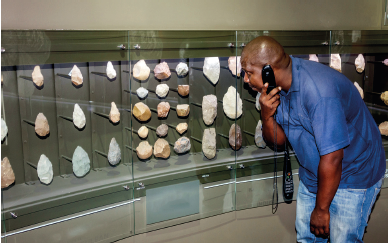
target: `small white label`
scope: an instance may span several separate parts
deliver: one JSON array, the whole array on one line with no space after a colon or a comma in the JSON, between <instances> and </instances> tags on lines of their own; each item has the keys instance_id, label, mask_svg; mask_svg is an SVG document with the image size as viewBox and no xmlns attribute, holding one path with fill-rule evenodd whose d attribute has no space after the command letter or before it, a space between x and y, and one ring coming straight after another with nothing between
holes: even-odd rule
<instances>
[{"instance_id":1,"label":"small white label","mask_svg":"<svg viewBox=\"0 0 388 245\"><path fill-rule=\"evenodd\" d=\"M205 174L207 175L202 175L203 178L208 177L209 177L209 174Z\"/></svg>"}]
</instances>

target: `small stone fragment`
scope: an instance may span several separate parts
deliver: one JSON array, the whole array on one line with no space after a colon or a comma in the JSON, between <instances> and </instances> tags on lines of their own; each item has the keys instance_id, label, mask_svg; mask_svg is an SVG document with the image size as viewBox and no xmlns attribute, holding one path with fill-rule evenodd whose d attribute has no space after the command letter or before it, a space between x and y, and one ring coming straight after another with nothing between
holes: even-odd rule
<instances>
[{"instance_id":1,"label":"small stone fragment","mask_svg":"<svg viewBox=\"0 0 388 245\"><path fill-rule=\"evenodd\" d=\"M363 90L356 81L355 83L354 81L354 84L360 94L362 99L364 99L364 94Z\"/></svg>"},{"instance_id":2,"label":"small stone fragment","mask_svg":"<svg viewBox=\"0 0 388 245\"><path fill-rule=\"evenodd\" d=\"M156 94L161 98L162 98L166 97L169 91L169 86L165 84L160 84L156 86Z\"/></svg>"},{"instance_id":3,"label":"small stone fragment","mask_svg":"<svg viewBox=\"0 0 388 245\"><path fill-rule=\"evenodd\" d=\"M116 106L117 105L113 102L111 102L111 109L109 115L110 120L114 123L116 123L120 121L120 113Z\"/></svg>"},{"instance_id":4,"label":"small stone fragment","mask_svg":"<svg viewBox=\"0 0 388 245\"><path fill-rule=\"evenodd\" d=\"M139 137L144 138L146 138L148 135L148 128L145 126L143 126L139 128L138 133Z\"/></svg>"},{"instance_id":5,"label":"small stone fragment","mask_svg":"<svg viewBox=\"0 0 388 245\"><path fill-rule=\"evenodd\" d=\"M204 130L202 141L202 150L206 158L211 159L215 157L216 153L216 135L215 128L209 128Z\"/></svg>"},{"instance_id":6,"label":"small stone fragment","mask_svg":"<svg viewBox=\"0 0 388 245\"><path fill-rule=\"evenodd\" d=\"M51 161L43 154L42 154L37 165L37 173L40 180L40 182L41 182L47 185L51 183L53 178L53 170Z\"/></svg>"},{"instance_id":7,"label":"small stone fragment","mask_svg":"<svg viewBox=\"0 0 388 245\"><path fill-rule=\"evenodd\" d=\"M386 91L382 93L380 97L383 102L387 105L388 105L388 91Z\"/></svg>"},{"instance_id":8,"label":"small stone fragment","mask_svg":"<svg viewBox=\"0 0 388 245\"><path fill-rule=\"evenodd\" d=\"M83 77L81 72L79 68L75 65L74 65L71 72L71 80L74 85L78 86L82 84L83 84Z\"/></svg>"},{"instance_id":9,"label":"small stone fragment","mask_svg":"<svg viewBox=\"0 0 388 245\"><path fill-rule=\"evenodd\" d=\"M158 117L165 118L163 117L167 117L170 109L170 106L168 102L160 102L157 107L157 108Z\"/></svg>"},{"instance_id":10,"label":"small stone fragment","mask_svg":"<svg viewBox=\"0 0 388 245\"><path fill-rule=\"evenodd\" d=\"M133 70L133 77L137 79L142 81L147 79L148 78L150 73L150 69L146 64L144 60L140 60L134 65Z\"/></svg>"},{"instance_id":11,"label":"small stone fragment","mask_svg":"<svg viewBox=\"0 0 388 245\"><path fill-rule=\"evenodd\" d=\"M177 75L180 76L185 76L188 72L188 67L186 63L181 62L177 65L176 69Z\"/></svg>"},{"instance_id":12,"label":"small stone fragment","mask_svg":"<svg viewBox=\"0 0 388 245\"><path fill-rule=\"evenodd\" d=\"M365 67L365 60L362 54L359 54L357 58L355 59L355 63L356 69L358 73L362 73L364 71Z\"/></svg>"},{"instance_id":13,"label":"small stone fragment","mask_svg":"<svg viewBox=\"0 0 388 245\"><path fill-rule=\"evenodd\" d=\"M319 62L319 60L316 54L309 54L309 60L312 61Z\"/></svg>"},{"instance_id":14,"label":"small stone fragment","mask_svg":"<svg viewBox=\"0 0 388 245\"><path fill-rule=\"evenodd\" d=\"M151 157L153 149L151 145L147 142L149 141L142 141L136 149L137 156L141 159L149 159L147 158Z\"/></svg>"},{"instance_id":15,"label":"small stone fragment","mask_svg":"<svg viewBox=\"0 0 388 245\"><path fill-rule=\"evenodd\" d=\"M190 110L190 108L188 104L180 104L179 106L178 104L176 108L177 114L179 117L185 117L189 114Z\"/></svg>"},{"instance_id":16,"label":"small stone fragment","mask_svg":"<svg viewBox=\"0 0 388 245\"><path fill-rule=\"evenodd\" d=\"M235 76L240 77L241 71L242 70L241 63L241 56L230 56L228 60L228 65L229 69L232 73ZM237 59L237 63L236 61Z\"/></svg>"},{"instance_id":17,"label":"small stone fragment","mask_svg":"<svg viewBox=\"0 0 388 245\"><path fill-rule=\"evenodd\" d=\"M266 144L263 138L262 133L262 123L260 119L259 121L256 128L255 133L255 141L256 145L260 148L266 148Z\"/></svg>"},{"instance_id":18,"label":"small stone fragment","mask_svg":"<svg viewBox=\"0 0 388 245\"><path fill-rule=\"evenodd\" d=\"M161 124L161 125L157 127L156 132L156 133L159 137L163 137L167 135L168 131L168 126L165 124Z\"/></svg>"},{"instance_id":19,"label":"small stone fragment","mask_svg":"<svg viewBox=\"0 0 388 245\"><path fill-rule=\"evenodd\" d=\"M381 123L379 126L380 133L383 135L388 136L388 121L384 121L386 122Z\"/></svg>"},{"instance_id":20,"label":"small stone fragment","mask_svg":"<svg viewBox=\"0 0 388 245\"><path fill-rule=\"evenodd\" d=\"M6 136L8 132L8 129L6 123L3 119L2 117L1 120L1 141L3 141Z\"/></svg>"},{"instance_id":21,"label":"small stone fragment","mask_svg":"<svg viewBox=\"0 0 388 245\"><path fill-rule=\"evenodd\" d=\"M227 93L224 95L223 100L223 108L225 113L229 118L234 119L240 117L242 113L242 101L239 94L233 86L230 86L228 89ZM237 111L236 108L236 95L237 97Z\"/></svg>"},{"instance_id":22,"label":"small stone fragment","mask_svg":"<svg viewBox=\"0 0 388 245\"><path fill-rule=\"evenodd\" d=\"M133 108L133 115L140 121L146 121L150 119L151 117L151 112L148 106L141 102L139 102L135 104Z\"/></svg>"},{"instance_id":23,"label":"small stone fragment","mask_svg":"<svg viewBox=\"0 0 388 245\"><path fill-rule=\"evenodd\" d=\"M178 93L183 97L187 96L189 93L189 87L191 86L187 85L178 85Z\"/></svg>"},{"instance_id":24,"label":"small stone fragment","mask_svg":"<svg viewBox=\"0 0 388 245\"><path fill-rule=\"evenodd\" d=\"M339 54L331 54L330 67L340 72L342 72L341 67L341 58Z\"/></svg>"},{"instance_id":25,"label":"small stone fragment","mask_svg":"<svg viewBox=\"0 0 388 245\"><path fill-rule=\"evenodd\" d=\"M5 188L12 184L15 180L15 176L13 170L7 157L3 157L5 158L1 161L1 188Z\"/></svg>"},{"instance_id":26,"label":"small stone fragment","mask_svg":"<svg viewBox=\"0 0 388 245\"><path fill-rule=\"evenodd\" d=\"M175 142L174 147L174 151L177 153L184 153L190 151L191 147L191 145L190 140L186 137L181 137Z\"/></svg>"},{"instance_id":27,"label":"small stone fragment","mask_svg":"<svg viewBox=\"0 0 388 245\"><path fill-rule=\"evenodd\" d=\"M80 129L81 129L85 126L86 122L86 118L85 115L79 105L77 103L74 105L73 118L73 122L76 127Z\"/></svg>"},{"instance_id":28,"label":"small stone fragment","mask_svg":"<svg viewBox=\"0 0 388 245\"><path fill-rule=\"evenodd\" d=\"M219 79L220 71L220 62L218 57L206 57L204 61L203 72L206 77L214 84L218 84L217 83Z\"/></svg>"},{"instance_id":29,"label":"small stone fragment","mask_svg":"<svg viewBox=\"0 0 388 245\"><path fill-rule=\"evenodd\" d=\"M388 59L385 59L382 63L387 66L388 66Z\"/></svg>"},{"instance_id":30,"label":"small stone fragment","mask_svg":"<svg viewBox=\"0 0 388 245\"><path fill-rule=\"evenodd\" d=\"M142 87L141 87L137 89L136 92L138 96L140 99L144 99L148 94L148 90Z\"/></svg>"},{"instance_id":31,"label":"small stone fragment","mask_svg":"<svg viewBox=\"0 0 388 245\"><path fill-rule=\"evenodd\" d=\"M206 125L210 125L213 124L215 117L216 119L217 113L217 98L216 96L211 94L212 95L207 95L203 97L202 104L202 108L203 120Z\"/></svg>"},{"instance_id":32,"label":"small stone fragment","mask_svg":"<svg viewBox=\"0 0 388 245\"><path fill-rule=\"evenodd\" d=\"M171 73L168 64L165 62L163 62L155 66L154 71L155 77L160 80L165 79L171 76Z\"/></svg>"},{"instance_id":33,"label":"small stone fragment","mask_svg":"<svg viewBox=\"0 0 388 245\"><path fill-rule=\"evenodd\" d=\"M120 147L115 138L113 137L111 140L109 147L108 156L108 160L111 165L116 165L120 162L121 158L121 152Z\"/></svg>"},{"instance_id":34,"label":"small stone fragment","mask_svg":"<svg viewBox=\"0 0 388 245\"><path fill-rule=\"evenodd\" d=\"M114 79L116 76L116 72L111 61L108 61L106 70L106 74L109 79Z\"/></svg>"},{"instance_id":35,"label":"small stone fragment","mask_svg":"<svg viewBox=\"0 0 388 245\"><path fill-rule=\"evenodd\" d=\"M238 150L241 148L242 144L242 134L240 126L234 123L231 127L229 131L229 143L233 150Z\"/></svg>"},{"instance_id":36,"label":"small stone fragment","mask_svg":"<svg viewBox=\"0 0 388 245\"><path fill-rule=\"evenodd\" d=\"M154 147L154 153L155 157L167 159L170 155L170 148L169 143L165 140L160 138L155 142Z\"/></svg>"},{"instance_id":37,"label":"small stone fragment","mask_svg":"<svg viewBox=\"0 0 388 245\"><path fill-rule=\"evenodd\" d=\"M33 71L32 74L32 78L33 82L37 85L35 86L41 87L43 85L44 81L43 75L42 75L41 71L40 66L35 66Z\"/></svg>"},{"instance_id":38,"label":"small stone fragment","mask_svg":"<svg viewBox=\"0 0 388 245\"><path fill-rule=\"evenodd\" d=\"M81 146L77 146L73 154L72 162L73 166L73 171L74 175L78 177L82 177L86 175L89 172L90 168L90 161L89 157L87 153Z\"/></svg>"},{"instance_id":39,"label":"small stone fragment","mask_svg":"<svg viewBox=\"0 0 388 245\"><path fill-rule=\"evenodd\" d=\"M261 94L260 92L257 92L256 101L255 105L257 110L261 111L259 110L261 110L261 106L259 102L259 101Z\"/></svg>"},{"instance_id":40,"label":"small stone fragment","mask_svg":"<svg viewBox=\"0 0 388 245\"><path fill-rule=\"evenodd\" d=\"M35 121L35 131L38 135L43 137L49 134L49 126L47 118L45 117L43 113L39 113Z\"/></svg>"},{"instance_id":41,"label":"small stone fragment","mask_svg":"<svg viewBox=\"0 0 388 245\"><path fill-rule=\"evenodd\" d=\"M187 129L188 128L188 124L186 123L179 123L176 128L176 129L179 134L183 134Z\"/></svg>"}]
</instances>

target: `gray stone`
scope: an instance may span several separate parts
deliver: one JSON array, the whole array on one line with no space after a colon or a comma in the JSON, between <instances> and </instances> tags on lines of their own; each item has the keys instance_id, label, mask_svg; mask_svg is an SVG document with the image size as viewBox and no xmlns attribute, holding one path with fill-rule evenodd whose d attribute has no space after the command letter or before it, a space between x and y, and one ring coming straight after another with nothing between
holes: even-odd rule
<instances>
[{"instance_id":1,"label":"gray stone","mask_svg":"<svg viewBox=\"0 0 388 245\"><path fill-rule=\"evenodd\" d=\"M35 66L33 71L32 73L32 77L33 81L36 85L36 86L40 87L42 86L44 82L44 78L41 72L40 66Z\"/></svg>"},{"instance_id":2,"label":"gray stone","mask_svg":"<svg viewBox=\"0 0 388 245\"><path fill-rule=\"evenodd\" d=\"M260 148L266 148L266 144L263 138L262 133L262 123L260 119L259 121L256 128L255 133L255 141L256 145Z\"/></svg>"},{"instance_id":3,"label":"gray stone","mask_svg":"<svg viewBox=\"0 0 388 245\"><path fill-rule=\"evenodd\" d=\"M37 165L37 173L40 180L40 182L44 183L45 184L49 184L52 182L53 176L53 169L52 164L48 158L43 154L42 154Z\"/></svg>"},{"instance_id":4,"label":"gray stone","mask_svg":"<svg viewBox=\"0 0 388 245\"><path fill-rule=\"evenodd\" d=\"M260 92L257 92L256 101L255 105L257 110L261 111L259 110L261 110L261 106L259 102L259 101L261 94Z\"/></svg>"},{"instance_id":5,"label":"gray stone","mask_svg":"<svg viewBox=\"0 0 388 245\"><path fill-rule=\"evenodd\" d=\"M106 70L106 74L109 79L114 79L116 76L116 72L111 61L108 61Z\"/></svg>"},{"instance_id":6,"label":"gray stone","mask_svg":"<svg viewBox=\"0 0 388 245\"><path fill-rule=\"evenodd\" d=\"M156 133L159 137L163 137L167 135L168 131L168 126L165 124L161 124L161 125L157 127L156 132Z\"/></svg>"},{"instance_id":7,"label":"gray stone","mask_svg":"<svg viewBox=\"0 0 388 245\"><path fill-rule=\"evenodd\" d=\"M86 122L86 118L85 115L79 105L77 103L74 105L73 118L73 122L76 127L80 129L81 129L85 126Z\"/></svg>"},{"instance_id":8,"label":"gray stone","mask_svg":"<svg viewBox=\"0 0 388 245\"><path fill-rule=\"evenodd\" d=\"M147 79L148 78L150 73L150 69L146 64L144 60L140 60L134 65L133 70L133 77L137 79L142 81Z\"/></svg>"},{"instance_id":9,"label":"gray stone","mask_svg":"<svg viewBox=\"0 0 388 245\"><path fill-rule=\"evenodd\" d=\"M224 95L223 100L223 108L225 113L229 118L234 119L235 119L241 116L242 112L242 101L239 94L233 86L230 86L228 89L227 93ZM236 95L237 97L237 110L236 109ZM236 115L236 110L237 112L237 114Z\"/></svg>"},{"instance_id":10,"label":"gray stone","mask_svg":"<svg viewBox=\"0 0 388 245\"><path fill-rule=\"evenodd\" d=\"M358 73L362 73L364 71L365 67L365 60L362 54L359 54L357 58L355 60L355 66Z\"/></svg>"},{"instance_id":11,"label":"gray stone","mask_svg":"<svg viewBox=\"0 0 388 245\"><path fill-rule=\"evenodd\" d=\"M176 71L178 76L185 76L188 72L188 67L186 63L180 62L176 67Z\"/></svg>"},{"instance_id":12,"label":"gray stone","mask_svg":"<svg viewBox=\"0 0 388 245\"><path fill-rule=\"evenodd\" d=\"M112 165L116 165L120 162L121 158L121 152L120 147L115 138L113 137L111 140L109 147L108 158L109 163Z\"/></svg>"},{"instance_id":13,"label":"gray stone","mask_svg":"<svg viewBox=\"0 0 388 245\"><path fill-rule=\"evenodd\" d=\"M190 151L191 147L191 145L190 140L186 137L181 137L175 142L174 147L174 151L177 153L184 153Z\"/></svg>"},{"instance_id":14,"label":"gray stone","mask_svg":"<svg viewBox=\"0 0 388 245\"><path fill-rule=\"evenodd\" d=\"M143 87L141 87L137 89L136 92L138 96L140 99L144 99L148 94L148 90Z\"/></svg>"},{"instance_id":15,"label":"gray stone","mask_svg":"<svg viewBox=\"0 0 388 245\"><path fill-rule=\"evenodd\" d=\"M207 95L203 97L202 104L202 110L203 120L206 125L211 125L214 121L217 115L217 98L216 96L211 94L212 95Z\"/></svg>"},{"instance_id":16,"label":"gray stone","mask_svg":"<svg viewBox=\"0 0 388 245\"><path fill-rule=\"evenodd\" d=\"M206 77L214 84L218 84L217 83L219 79L220 71L220 62L218 57L206 57L204 61L203 72Z\"/></svg>"},{"instance_id":17,"label":"gray stone","mask_svg":"<svg viewBox=\"0 0 388 245\"><path fill-rule=\"evenodd\" d=\"M6 123L3 119L2 117L1 120L1 141L3 141L6 136L8 132L8 129Z\"/></svg>"},{"instance_id":18,"label":"gray stone","mask_svg":"<svg viewBox=\"0 0 388 245\"><path fill-rule=\"evenodd\" d=\"M89 157L87 153L81 146L77 146L73 154L72 162L73 166L73 171L74 175L78 177L82 177L86 175L89 172L90 168L90 161Z\"/></svg>"},{"instance_id":19,"label":"gray stone","mask_svg":"<svg viewBox=\"0 0 388 245\"><path fill-rule=\"evenodd\" d=\"M202 150L206 158L211 159L215 157L216 153L216 133L215 128L209 128L204 130L202 141Z\"/></svg>"},{"instance_id":20,"label":"gray stone","mask_svg":"<svg viewBox=\"0 0 388 245\"><path fill-rule=\"evenodd\" d=\"M166 97L169 91L169 86L166 84L160 84L156 86L156 94L161 98L162 98Z\"/></svg>"}]
</instances>

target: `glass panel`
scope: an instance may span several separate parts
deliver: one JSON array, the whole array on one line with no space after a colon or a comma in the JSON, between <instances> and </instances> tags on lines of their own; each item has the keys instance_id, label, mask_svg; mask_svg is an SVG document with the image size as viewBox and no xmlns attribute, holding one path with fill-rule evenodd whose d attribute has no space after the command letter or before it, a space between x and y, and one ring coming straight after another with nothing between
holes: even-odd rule
<instances>
[{"instance_id":1,"label":"glass panel","mask_svg":"<svg viewBox=\"0 0 388 245\"><path fill-rule=\"evenodd\" d=\"M228 118L223 111L223 97L230 87L235 89L236 79L228 69L228 58L235 55L236 31L130 31L131 56L131 97L133 114L132 125L133 140L131 149L144 149L143 155L133 154L135 197L142 199L135 204L136 221L134 230L137 234L234 210L234 195L235 151L228 145L229 130L235 119ZM220 66L217 70L221 72L212 81L211 75L204 75L204 65L205 57L215 57L211 62ZM203 152L203 134L210 129L215 129L213 141L206 139L208 159ZM150 75L140 76L137 68L141 59L151 70ZM214 95L214 101L208 99L206 105L209 110L206 114L208 126L203 119L203 96ZM150 108L151 118L139 116L140 102ZM169 103L170 108L167 115L158 110L164 103ZM141 138L139 132L142 126L148 127L148 136ZM148 94L144 99L135 92L142 88L148 90ZM157 71L164 62L169 66L164 68L168 74L164 76ZM186 131L179 133L176 128L180 124L187 123L188 127ZM139 147L146 142L155 150L147 155L147 147ZM184 89L184 85L189 85L189 94L181 93L178 89ZM161 85L168 85L168 94L163 96ZM181 62L188 67L187 74L178 67ZM161 127L164 123L169 131L165 137ZM217 116L213 121L211 108L217 109ZM190 141L191 149L184 149L184 142ZM189 105L190 111L187 116L183 105ZM174 151L174 144L182 143L182 147ZM177 114L183 104L182 114ZM214 136L216 140L216 153L214 147ZM162 148L165 143L164 153L158 148Z\"/></svg>"},{"instance_id":2,"label":"glass panel","mask_svg":"<svg viewBox=\"0 0 388 245\"><path fill-rule=\"evenodd\" d=\"M2 142L2 159L7 156L15 176L15 182L6 188L2 188L2 213L4 217L1 233L11 239L13 233L21 231L26 227L32 227L65 217L69 219L87 211L110 210L116 204L131 201L133 197L131 152L124 148L124 127L130 124L130 113L125 109L130 107L130 98L124 90L129 88L129 74L124 71L129 69L129 51L118 48L120 44L128 46L127 31L2 31L2 46L5 50L1 57L2 61L2 117L8 127L8 134ZM133 226L128 226L125 231L114 231L103 239L119 239L133 234ZM120 121L114 124L109 117L111 102L115 103L121 115ZM122 159L117 164L118 158L109 149L112 138L116 139ZM106 71L109 60L117 74L113 79L109 78ZM133 209L127 208L124 215L131 219ZM43 84L39 84L39 71L33 70L40 70L44 80ZM75 78L76 73L75 64L83 78ZM79 107L76 114L73 113L77 103ZM108 152L114 155L108 162ZM49 123L45 124L45 117Z\"/></svg>"},{"instance_id":3,"label":"glass panel","mask_svg":"<svg viewBox=\"0 0 388 245\"><path fill-rule=\"evenodd\" d=\"M256 131L260 132L259 122L261 118L260 110L256 109L257 96L257 92L253 91L244 81L242 76L237 83L242 98L244 111L241 121L241 126L243 134L243 147L237 152L236 165L237 169L236 176L236 206L237 210L262 206L271 205L276 202L276 193L274 196L273 187L277 182L278 202L283 202L283 177L284 153L279 151L276 155L276 178L274 178L275 164L275 155L273 150L263 145L260 141L261 133L259 133L255 136ZM320 62L329 65L329 53L330 31L238 31L237 38L238 55L241 55L242 49L245 45L258 36L271 36L283 46L287 54L304 59L309 59L309 54L316 54ZM299 179L297 178L298 170L298 163L291 148L290 152L291 160L291 165L294 183L294 190L297 190ZM295 192L292 199L296 200L296 194ZM254 142L256 137L258 145Z\"/></svg>"}]
</instances>

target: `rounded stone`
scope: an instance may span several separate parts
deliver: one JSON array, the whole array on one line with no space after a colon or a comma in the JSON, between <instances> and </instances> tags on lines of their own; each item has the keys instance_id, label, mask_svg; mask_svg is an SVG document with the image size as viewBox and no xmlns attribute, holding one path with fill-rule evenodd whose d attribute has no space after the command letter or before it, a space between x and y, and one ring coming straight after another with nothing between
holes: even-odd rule
<instances>
[{"instance_id":1,"label":"rounded stone","mask_svg":"<svg viewBox=\"0 0 388 245\"><path fill-rule=\"evenodd\" d=\"M163 62L159 64L154 68L154 73L156 78L160 80L165 79L171 76L171 73L168 64L165 62Z\"/></svg>"},{"instance_id":2,"label":"rounded stone","mask_svg":"<svg viewBox=\"0 0 388 245\"><path fill-rule=\"evenodd\" d=\"M141 126L138 131L138 133L139 137L144 138L146 138L148 135L149 130L148 129L146 126Z\"/></svg>"},{"instance_id":3,"label":"rounded stone","mask_svg":"<svg viewBox=\"0 0 388 245\"><path fill-rule=\"evenodd\" d=\"M146 64L144 60L140 60L134 65L133 70L133 77L137 79L142 81L147 79L148 78L150 73L150 69Z\"/></svg>"},{"instance_id":4,"label":"rounded stone","mask_svg":"<svg viewBox=\"0 0 388 245\"><path fill-rule=\"evenodd\" d=\"M148 106L146 105L142 102L139 102L135 104L133 108L133 115L140 121L146 121L150 119L151 117L151 112Z\"/></svg>"},{"instance_id":5,"label":"rounded stone","mask_svg":"<svg viewBox=\"0 0 388 245\"><path fill-rule=\"evenodd\" d=\"M152 156L153 148L148 142L149 141L142 141L136 149L137 157L138 155L139 159L143 159L143 160L147 159Z\"/></svg>"}]
</instances>

